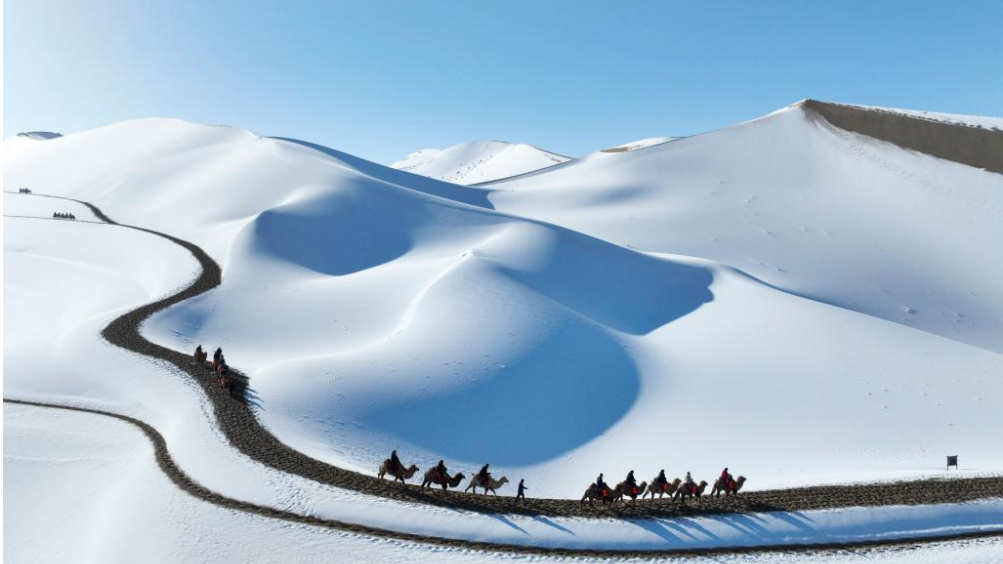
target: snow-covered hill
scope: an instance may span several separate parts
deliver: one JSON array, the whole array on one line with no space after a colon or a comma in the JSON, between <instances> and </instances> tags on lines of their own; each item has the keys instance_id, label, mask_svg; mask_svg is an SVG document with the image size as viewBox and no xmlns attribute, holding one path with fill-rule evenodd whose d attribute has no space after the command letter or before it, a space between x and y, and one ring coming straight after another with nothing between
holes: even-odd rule
<instances>
[{"instance_id":1,"label":"snow-covered hill","mask_svg":"<svg viewBox=\"0 0 1003 564\"><path fill-rule=\"evenodd\" d=\"M509 177L545 168L570 160L568 157L548 152L528 144L514 144L496 141L473 141L452 146L445 149L422 149L390 165L394 168L450 182L466 185L482 183Z\"/></svg>"},{"instance_id":2,"label":"snow-covered hill","mask_svg":"<svg viewBox=\"0 0 1003 564\"><path fill-rule=\"evenodd\" d=\"M739 268L780 289L994 351L1003 353L1003 293L996 282L1003 274L1003 176L903 148L891 143L837 128L800 103L765 117L724 129L596 161L576 161L547 172L495 184L489 200L502 210L563 225L634 249L707 258Z\"/></svg>"},{"instance_id":3,"label":"snow-covered hill","mask_svg":"<svg viewBox=\"0 0 1003 564\"><path fill-rule=\"evenodd\" d=\"M164 230L205 247L225 268L221 288L170 309L145 324L148 336L178 349L222 345L230 361L250 374L259 417L282 440L320 459L371 472L392 447L423 467L443 457L466 472L488 461L497 473L526 478L535 495L577 496L599 471L617 477L634 468L645 480L664 467L670 475L710 476L726 465L751 477L749 487L935 475L945 454L963 453L968 469L1003 471L1003 458L987 430L1003 424L995 399L1003 397L1001 261L1003 177L836 129L797 106L725 130L557 167L482 190L423 178L302 142L261 137L243 130L156 119L129 122L38 144L4 163L5 183L92 201L118 221ZM61 388L55 369L44 378L5 381L5 393L46 395ZM37 230L5 240L5 253L27 249L46 232ZM5 197L5 207L19 205L17 195ZM29 292L31 275L18 282Z\"/></svg>"}]
</instances>

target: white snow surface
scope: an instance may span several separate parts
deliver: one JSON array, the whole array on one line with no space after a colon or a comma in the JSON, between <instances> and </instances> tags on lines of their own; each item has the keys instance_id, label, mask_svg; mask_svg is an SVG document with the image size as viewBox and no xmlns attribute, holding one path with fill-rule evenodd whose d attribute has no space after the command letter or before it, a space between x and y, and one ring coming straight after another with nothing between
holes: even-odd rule
<instances>
[{"instance_id":1,"label":"white snow surface","mask_svg":"<svg viewBox=\"0 0 1003 564\"><path fill-rule=\"evenodd\" d=\"M842 137L806 121L799 112L785 111L737 127L591 163L573 163L513 192L460 187L417 177L337 153L239 130L160 120L129 122L48 142L5 166L5 181L95 202L118 221L161 229L200 244L224 266L224 287L175 307L146 323L148 336L178 349L222 345L230 362L251 374L262 421L284 441L317 458L371 473L393 447L423 468L441 458L467 472L489 461L497 473L526 479L534 495L575 497L601 471L620 477L633 468L646 480L664 467L670 475L714 476L724 465L749 477L749 488L938 475L945 454L960 454L968 473L999 472L1003 461L984 431L1003 422L993 400L1003 396L1000 351L1000 264L1000 179L992 174L878 145ZM664 255L642 253L572 231L491 211L487 196L499 206ZM814 146L782 167L753 151L765 138L791 152ZM638 444L661 444L666 433L691 432L702 438L664 449L639 449ZM965 187L941 187L951 177Z\"/></svg>"},{"instance_id":2,"label":"white snow surface","mask_svg":"<svg viewBox=\"0 0 1003 564\"><path fill-rule=\"evenodd\" d=\"M749 477L748 488L940 475L944 454L962 455L961 476L1000 473L1003 460L991 431L1003 423L997 404L1003 395L1003 297L999 289L1003 177L928 157L807 121L797 107L731 128L590 162L577 162L490 189L462 187L402 172L308 143L261 137L244 130L157 119L133 121L35 144L5 153L4 184L91 201L119 222L163 230L204 247L224 268L223 287L157 315L143 328L149 337L181 350L222 345L230 362L250 374L259 417L281 440L317 458L371 473L393 447L423 468L442 457L467 474L485 461L514 481L526 477L531 495L577 497L600 470L615 478L633 469L645 480L660 470L709 478L724 466ZM610 522L479 518L359 496L271 472L234 453L214 429L198 391L156 366L103 343L97 333L114 317L190 280L198 266L182 249L154 236L100 224L4 218L4 396L102 408L141 417L162 431L185 471L208 486L243 499L402 530L555 546L691 546L705 543L798 542L1001 526L996 502L949 506L807 513L811 526L790 515L752 517L755 526L705 518L691 528L676 522ZM52 211L77 211L72 202L4 194L4 214L50 216ZM30 468L18 478L32 490Z\"/></svg>"},{"instance_id":3,"label":"white snow surface","mask_svg":"<svg viewBox=\"0 0 1003 564\"><path fill-rule=\"evenodd\" d=\"M701 257L735 267L785 291L894 322L999 353L1003 351L1003 293L996 282L1003 274L1003 182L1003 176L900 148L892 144L834 128L821 120L809 120L798 104L750 122L597 161L575 161L548 173L492 184L490 201L501 210L554 223L638 250Z\"/></svg>"},{"instance_id":4,"label":"white snow surface","mask_svg":"<svg viewBox=\"0 0 1003 564\"><path fill-rule=\"evenodd\" d=\"M455 145L445 149L425 149L417 151L390 166L394 168L458 184L469 185L487 182L523 174L552 166L568 161L569 157L546 151L531 145L510 143L497 141L473 141Z\"/></svg>"},{"instance_id":5,"label":"white snow surface","mask_svg":"<svg viewBox=\"0 0 1003 564\"><path fill-rule=\"evenodd\" d=\"M442 537L559 547L655 549L676 547L846 540L881 535L890 538L1002 529L1000 502L869 510L763 514L751 516L676 520L599 520L490 516L378 499L325 486L263 467L236 453L219 433L201 392L183 377L103 342L97 331L121 312L171 291L193 275L194 261L181 249L155 236L106 225L7 218L4 223L5 321L16 330L4 332L5 397L108 410L141 418L165 434L172 455L188 475L208 488L234 498L301 513L394 530ZM294 558L305 558L333 542L357 551L359 544L353 537L299 526L283 526L195 501L173 488L156 466L149 443L134 427L104 417L5 404L5 463L11 483L5 503L10 512L5 523L5 559L120 561L144 554L147 561L177 561L205 546L204 528L225 539L262 535L277 541L253 559L289 550ZM247 561L248 548L232 548L224 553L224 560ZM55 544L40 543L40 538L66 528ZM394 553L394 543L378 542L369 558L379 558L380 545ZM20 196L6 196L5 208L20 206ZM153 536L141 532L146 526L160 532Z\"/></svg>"}]
</instances>

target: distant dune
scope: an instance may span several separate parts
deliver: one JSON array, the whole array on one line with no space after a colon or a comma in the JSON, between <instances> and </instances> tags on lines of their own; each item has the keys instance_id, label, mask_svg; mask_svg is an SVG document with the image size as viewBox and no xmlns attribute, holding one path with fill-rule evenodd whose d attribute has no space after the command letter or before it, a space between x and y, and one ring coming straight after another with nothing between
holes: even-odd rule
<instances>
[{"instance_id":1,"label":"distant dune","mask_svg":"<svg viewBox=\"0 0 1003 564\"><path fill-rule=\"evenodd\" d=\"M531 145L510 143L497 141L473 141L452 146L446 149L425 149L417 151L390 165L394 168L454 183L468 185L483 183L527 173L568 161L569 157L543 150Z\"/></svg>"}]
</instances>

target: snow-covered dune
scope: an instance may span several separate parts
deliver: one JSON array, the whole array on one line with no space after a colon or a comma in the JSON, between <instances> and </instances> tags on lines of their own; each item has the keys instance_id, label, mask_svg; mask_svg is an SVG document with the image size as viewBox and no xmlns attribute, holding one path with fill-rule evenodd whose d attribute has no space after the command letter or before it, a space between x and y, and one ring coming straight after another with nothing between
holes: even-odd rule
<instances>
[{"instance_id":1,"label":"snow-covered dune","mask_svg":"<svg viewBox=\"0 0 1003 564\"><path fill-rule=\"evenodd\" d=\"M549 152L527 144L514 144L496 141L473 141L452 146L445 149L422 149L390 165L394 168L450 182L466 185L478 184L518 175L552 166L570 160L568 157Z\"/></svg>"},{"instance_id":2,"label":"snow-covered dune","mask_svg":"<svg viewBox=\"0 0 1003 564\"><path fill-rule=\"evenodd\" d=\"M493 184L490 199L499 209L552 222L636 249L701 257L734 266L782 289L997 352L1003 352L1003 295L997 282L1003 273L1003 176L836 128L800 103L757 120L606 159L572 162L550 171Z\"/></svg>"},{"instance_id":3,"label":"snow-covered dune","mask_svg":"<svg viewBox=\"0 0 1003 564\"><path fill-rule=\"evenodd\" d=\"M511 478L525 477L534 495L577 496L600 470L615 478L634 468L643 480L659 471L709 477L726 465L750 477L749 487L936 475L944 454L963 454L968 468L998 473L1003 460L985 431L1003 424L992 398L1003 397L999 271L1000 210L1003 193L996 175L849 134L807 117L800 106L721 131L559 167L488 189L459 186L399 171L308 143L260 137L241 129L199 126L172 120L140 120L40 143L5 163L5 183L94 202L117 221L160 229L202 245L225 269L222 287L154 316L143 329L151 338L178 349L222 345L229 361L249 374L258 416L280 439L320 459L371 473L393 447L424 468L440 458L468 473L484 462Z\"/></svg>"}]
</instances>

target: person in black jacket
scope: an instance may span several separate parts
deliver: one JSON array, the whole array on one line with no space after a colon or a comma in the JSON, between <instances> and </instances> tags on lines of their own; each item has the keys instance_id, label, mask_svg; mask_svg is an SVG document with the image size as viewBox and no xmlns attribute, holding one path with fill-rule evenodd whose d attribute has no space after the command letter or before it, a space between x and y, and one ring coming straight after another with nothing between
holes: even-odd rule
<instances>
[{"instance_id":1,"label":"person in black jacket","mask_svg":"<svg viewBox=\"0 0 1003 564\"><path fill-rule=\"evenodd\" d=\"M515 500L523 499L521 500L525 501L524 491L528 489L524 484L524 479L521 479L518 485L518 492Z\"/></svg>"},{"instance_id":2,"label":"person in black jacket","mask_svg":"<svg viewBox=\"0 0 1003 564\"><path fill-rule=\"evenodd\" d=\"M482 485L482 486L488 483L488 481L490 478L489 468L489 464L485 464L480 470L477 475L478 483Z\"/></svg>"},{"instance_id":3,"label":"person in black jacket","mask_svg":"<svg viewBox=\"0 0 1003 564\"><path fill-rule=\"evenodd\" d=\"M596 481L597 493L602 497L606 497L608 494L609 487L604 481L603 473L600 473Z\"/></svg>"},{"instance_id":4,"label":"person in black jacket","mask_svg":"<svg viewBox=\"0 0 1003 564\"><path fill-rule=\"evenodd\" d=\"M638 489L636 479L634 475L634 471L632 469L628 474L625 481L631 495L637 495Z\"/></svg>"}]
</instances>

